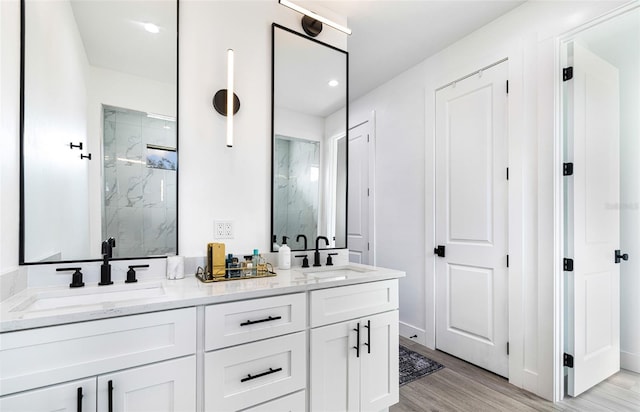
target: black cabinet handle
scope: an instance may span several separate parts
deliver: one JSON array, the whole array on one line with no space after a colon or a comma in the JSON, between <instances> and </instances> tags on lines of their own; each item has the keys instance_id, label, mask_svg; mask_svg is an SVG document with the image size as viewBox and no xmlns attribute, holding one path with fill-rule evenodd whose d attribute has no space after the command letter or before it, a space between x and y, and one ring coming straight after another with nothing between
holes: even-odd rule
<instances>
[{"instance_id":1,"label":"black cabinet handle","mask_svg":"<svg viewBox=\"0 0 640 412\"><path fill-rule=\"evenodd\" d=\"M276 369L271 368L270 367L268 371L255 375L248 374L246 378L241 379L241 383L265 376L271 374L276 373L283 370L282 369L281 367Z\"/></svg>"},{"instance_id":2,"label":"black cabinet handle","mask_svg":"<svg viewBox=\"0 0 640 412\"><path fill-rule=\"evenodd\" d=\"M360 324L358 321L357 326L357 328L352 330L357 332L356 339L356 346L353 347L353 349L356 349L356 356L359 357L360 347Z\"/></svg>"},{"instance_id":3,"label":"black cabinet handle","mask_svg":"<svg viewBox=\"0 0 640 412\"><path fill-rule=\"evenodd\" d=\"M370 320L368 320L366 325L363 327L367 328L367 343L365 343L363 344L367 346L367 353L370 354L371 352L371 344L370 346L371 338L371 329Z\"/></svg>"},{"instance_id":4,"label":"black cabinet handle","mask_svg":"<svg viewBox=\"0 0 640 412\"><path fill-rule=\"evenodd\" d=\"M77 390L77 412L82 412L82 403L83 393L83 389L82 387L78 387Z\"/></svg>"},{"instance_id":5,"label":"black cabinet handle","mask_svg":"<svg viewBox=\"0 0 640 412\"><path fill-rule=\"evenodd\" d=\"M113 412L113 382L114 381L110 380L108 382L108 410L109 412Z\"/></svg>"},{"instance_id":6,"label":"black cabinet handle","mask_svg":"<svg viewBox=\"0 0 640 412\"><path fill-rule=\"evenodd\" d=\"M268 318L252 321L253 320L249 320L240 324L240 326L244 326L261 323L271 321L278 320L282 318L281 316L277 316L275 317L269 316Z\"/></svg>"},{"instance_id":7,"label":"black cabinet handle","mask_svg":"<svg viewBox=\"0 0 640 412\"><path fill-rule=\"evenodd\" d=\"M434 254L435 254L440 257L445 257L445 246L441 245L439 245L435 248L434 249Z\"/></svg>"}]
</instances>

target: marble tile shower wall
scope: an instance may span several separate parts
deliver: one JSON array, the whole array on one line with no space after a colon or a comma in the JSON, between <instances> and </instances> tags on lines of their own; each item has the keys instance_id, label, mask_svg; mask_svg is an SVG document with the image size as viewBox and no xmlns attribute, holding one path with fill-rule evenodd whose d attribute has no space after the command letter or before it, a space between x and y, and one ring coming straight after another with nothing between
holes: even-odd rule
<instances>
[{"instance_id":1,"label":"marble tile shower wall","mask_svg":"<svg viewBox=\"0 0 640 412\"><path fill-rule=\"evenodd\" d=\"M103 151L104 173L104 202L103 239L114 236L118 242L114 252L115 257L162 255L175 254L177 235L176 227L177 205L177 171L147 167L147 144L176 149L176 122L147 117L146 113L119 108L105 106L103 128L104 132Z\"/></svg>"},{"instance_id":2,"label":"marble tile shower wall","mask_svg":"<svg viewBox=\"0 0 640 412\"><path fill-rule=\"evenodd\" d=\"M320 173L319 169L320 157L320 143L300 140L290 140L278 138L276 142L277 163L276 194L274 222L274 232L278 237L278 243L280 243L283 235L290 236L289 244L295 249L301 248L303 244L296 244L295 239L298 234L305 234L311 242L317 235Z\"/></svg>"}]
</instances>

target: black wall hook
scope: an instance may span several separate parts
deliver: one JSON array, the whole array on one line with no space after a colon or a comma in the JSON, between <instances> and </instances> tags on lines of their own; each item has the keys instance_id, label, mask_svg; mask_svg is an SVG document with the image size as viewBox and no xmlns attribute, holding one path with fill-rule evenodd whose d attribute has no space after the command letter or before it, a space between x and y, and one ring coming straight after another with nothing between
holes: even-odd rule
<instances>
[{"instance_id":1,"label":"black wall hook","mask_svg":"<svg viewBox=\"0 0 640 412\"><path fill-rule=\"evenodd\" d=\"M91 160L92 158L92 156L90 152L88 155L85 155L81 154L80 158L83 159L87 159Z\"/></svg>"},{"instance_id":2,"label":"black wall hook","mask_svg":"<svg viewBox=\"0 0 640 412\"><path fill-rule=\"evenodd\" d=\"M83 144L81 141L78 145L74 145L73 142L70 142L70 149L78 148L78 149L82 150L83 148Z\"/></svg>"}]
</instances>

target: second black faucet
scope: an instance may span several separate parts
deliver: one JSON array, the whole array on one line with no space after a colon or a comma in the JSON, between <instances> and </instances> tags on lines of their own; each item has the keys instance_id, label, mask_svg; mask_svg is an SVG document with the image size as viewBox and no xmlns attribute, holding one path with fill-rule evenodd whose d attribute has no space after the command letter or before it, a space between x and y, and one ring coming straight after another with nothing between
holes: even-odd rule
<instances>
[{"instance_id":1,"label":"second black faucet","mask_svg":"<svg viewBox=\"0 0 640 412\"><path fill-rule=\"evenodd\" d=\"M327 237L323 236L318 236L316 239L316 245L314 255L314 262L313 267L317 267L321 266L320 262L319 243L320 239L325 241L325 245L327 246L329 245L329 241Z\"/></svg>"}]
</instances>

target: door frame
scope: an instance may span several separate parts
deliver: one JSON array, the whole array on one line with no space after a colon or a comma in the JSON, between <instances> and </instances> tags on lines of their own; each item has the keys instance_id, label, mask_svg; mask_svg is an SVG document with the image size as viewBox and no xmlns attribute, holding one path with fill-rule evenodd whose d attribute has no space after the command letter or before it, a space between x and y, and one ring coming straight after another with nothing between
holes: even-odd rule
<instances>
[{"instance_id":1,"label":"door frame","mask_svg":"<svg viewBox=\"0 0 640 412\"><path fill-rule=\"evenodd\" d=\"M639 3L635 2L620 7L575 28L556 38L555 70L558 75L554 78L555 99L556 103L554 129L555 133L553 158L554 158L553 172L554 212L554 259L553 270L554 294L553 298L554 314L553 341L554 345L553 362L554 389L553 397L554 401L560 401L564 399L565 390L563 358L565 341L564 336L565 321L564 316L565 294L563 265L565 236L564 229L565 222L564 215L565 202L564 197L564 188L563 165L564 145L566 137L563 130L563 125L566 119L563 108L565 103L563 92L562 70L568 63L567 44L572 41L582 32L640 7Z\"/></svg>"}]
</instances>

